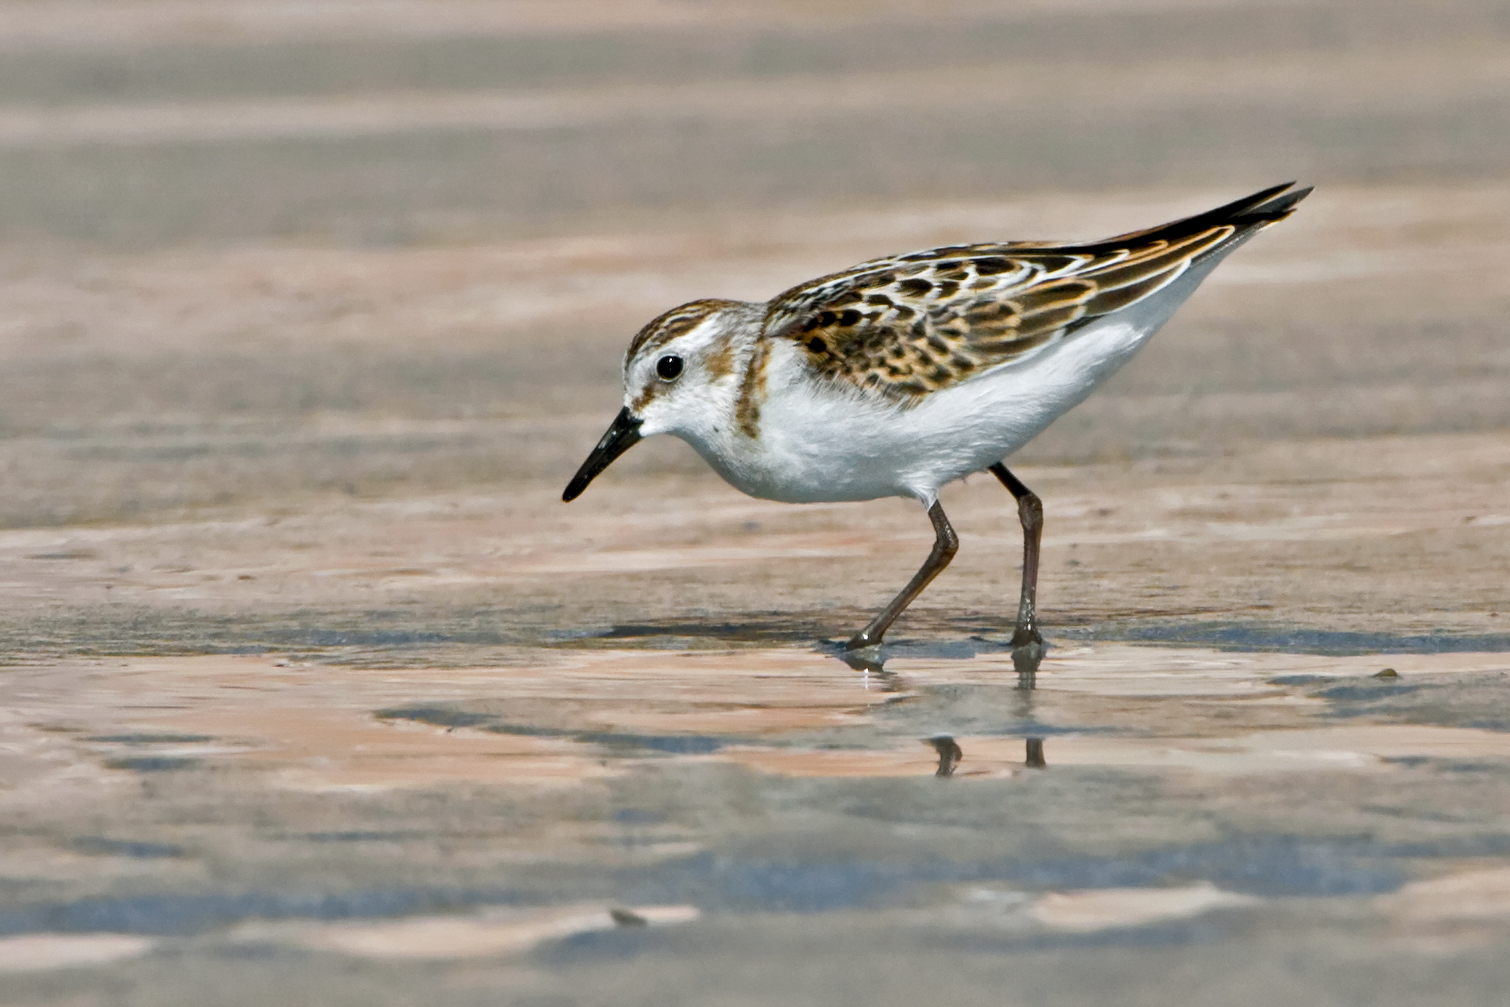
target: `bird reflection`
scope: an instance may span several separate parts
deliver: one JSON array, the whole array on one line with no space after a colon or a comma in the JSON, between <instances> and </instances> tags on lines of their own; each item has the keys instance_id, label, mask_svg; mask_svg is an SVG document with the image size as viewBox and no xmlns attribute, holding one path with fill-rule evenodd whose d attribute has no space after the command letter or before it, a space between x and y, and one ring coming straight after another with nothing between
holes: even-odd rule
<instances>
[{"instance_id":1,"label":"bird reflection","mask_svg":"<svg viewBox=\"0 0 1510 1007\"><path fill-rule=\"evenodd\" d=\"M954 773L956 767L963 758L962 749L952 736L942 735L924 739L925 743L930 744L938 754L938 765L935 773L936 777L951 777Z\"/></svg>"},{"instance_id":2,"label":"bird reflection","mask_svg":"<svg viewBox=\"0 0 1510 1007\"><path fill-rule=\"evenodd\" d=\"M963 750L954 737L946 735L940 735L924 739L924 743L931 745L938 754L938 763L934 776L939 777L952 777L959 763L963 761ZM1026 739L1025 767L1039 769L1048 768L1044 752L1044 739L1040 737L1030 737Z\"/></svg>"},{"instance_id":3,"label":"bird reflection","mask_svg":"<svg viewBox=\"0 0 1510 1007\"><path fill-rule=\"evenodd\" d=\"M1042 642L1035 642L1014 647L1012 653L1013 664L1018 676L1017 689L1020 699L1019 715L1025 720L1032 719L1033 696L1036 685L1036 674L1045 653ZM1040 737L1027 737L1026 741L1025 766L1029 768L1047 768L1044 754L1044 739Z\"/></svg>"},{"instance_id":4,"label":"bird reflection","mask_svg":"<svg viewBox=\"0 0 1510 1007\"><path fill-rule=\"evenodd\" d=\"M1026 691L1036 688L1036 675L1044 655L1044 645L1038 641L1023 645L1015 646L1012 650L1012 662L1018 677L1017 689Z\"/></svg>"},{"instance_id":5,"label":"bird reflection","mask_svg":"<svg viewBox=\"0 0 1510 1007\"><path fill-rule=\"evenodd\" d=\"M1014 690L1017 718L1026 721L1033 720L1033 705L1037 673L1044 656L1044 644L1036 642L1012 647L1011 656L1017 680ZM877 688L890 694L907 692L907 685L901 676L885 668L886 657L882 656L880 648L867 648L863 650L840 650L835 655L852 669L863 674L865 689ZM935 777L950 778L964 758L962 748L954 736L941 734L922 739L923 743L930 745L939 756ZM1026 737L1024 767L1038 769L1047 768L1043 737Z\"/></svg>"}]
</instances>

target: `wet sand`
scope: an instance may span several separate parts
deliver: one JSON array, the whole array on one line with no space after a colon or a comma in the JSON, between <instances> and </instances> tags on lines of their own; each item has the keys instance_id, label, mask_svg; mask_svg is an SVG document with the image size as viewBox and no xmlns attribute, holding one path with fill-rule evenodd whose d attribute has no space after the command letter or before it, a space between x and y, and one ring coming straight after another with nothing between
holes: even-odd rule
<instances>
[{"instance_id":1,"label":"wet sand","mask_svg":"<svg viewBox=\"0 0 1510 1007\"><path fill-rule=\"evenodd\" d=\"M906 1004L1499 1004L1510 943L1510 341L1507 24L1500 7L1185 2L902 5L393 3L376 6L35 0L0 18L0 1001L21 1004ZM894 628L880 664L852 668L836 650L917 568L932 535L915 502L788 507L739 496L678 442L640 444L568 507L559 491L619 407L618 358L633 331L667 306L705 295L756 299L867 257L959 240L1098 237L1170 219L1295 175L1319 187L1298 214L1236 253L1132 364L1011 462L1046 505L1040 612L1052 647L1033 678L1020 677L1007 650L1021 552L1015 507L993 479L946 488L960 556Z\"/></svg>"}]
</instances>

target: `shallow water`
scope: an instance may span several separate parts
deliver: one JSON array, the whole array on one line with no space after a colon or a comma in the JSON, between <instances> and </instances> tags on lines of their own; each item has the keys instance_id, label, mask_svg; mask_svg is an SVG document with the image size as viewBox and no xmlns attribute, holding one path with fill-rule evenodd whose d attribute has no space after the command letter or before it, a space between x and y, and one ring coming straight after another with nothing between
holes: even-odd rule
<instances>
[{"instance_id":1,"label":"shallow water","mask_svg":"<svg viewBox=\"0 0 1510 1007\"><path fill-rule=\"evenodd\" d=\"M317 988L354 961L508 976L530 988L609 989L655 970L659 994L696 988L707 961L755 954L826 975L830 969L788 943L824 918L840 930L848 962L879 969L901 940L932 970L947 962L972 981L1008 953L1030 972L1080 948L1201 948L1205 962L1294 954L1297 925L1356 967L1475 954L1510 937L1510 845L1499 816L1510 780L1510 735L1466 724L1510 674L1506 653L1324 655L1066 642L1027 680L998 648L904 646L868 673L817 650L792 648L686 651L518 647L489 667L365 669L251 655L113 659L16 668L4 675L4 789L8 818L20 824L0 861L11 896L0 915L0 967L19 980L105 962L147 988L171 990L166 963L190 977L236 964L261 997L290 969Z\"/></svg>"}]
</instances>

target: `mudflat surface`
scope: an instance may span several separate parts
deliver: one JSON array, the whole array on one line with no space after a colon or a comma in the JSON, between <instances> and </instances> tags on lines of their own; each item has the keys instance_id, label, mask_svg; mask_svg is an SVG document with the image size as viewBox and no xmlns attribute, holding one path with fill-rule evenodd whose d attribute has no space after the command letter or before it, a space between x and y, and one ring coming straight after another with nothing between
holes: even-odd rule
<instances>
[{"instance_id":1,"label":"mudflat surface","mask_svg":"<svg viewBox=\"0 0 1510 1007\"><path fill-rule=\"evenodd\" d=\"M1081 3L1000 4L512 3L262 4L25 0L0 13L0 1001L21 1004L912 1004L1500 1004L1510 973L1510 350L1510 23L1501 4ZM1051 648L1035 676L1020 676L1007 649L1021 540L1011 499L988 477L944 490L961 554L895 628L880 664L851 668L835 649L912 574L932 537L915 502L794 507L743 498L678 442L640 444L568 508L559 491L619 407L618 360L633 331L669 305L706 295L755 299L871 256L956 241L1098 237L1166 220L1294 176L1318 188L1297 214L1226 261L1138 359L1011 461L1047 509L1040 606Z\"/></svg>"}]
</instances>

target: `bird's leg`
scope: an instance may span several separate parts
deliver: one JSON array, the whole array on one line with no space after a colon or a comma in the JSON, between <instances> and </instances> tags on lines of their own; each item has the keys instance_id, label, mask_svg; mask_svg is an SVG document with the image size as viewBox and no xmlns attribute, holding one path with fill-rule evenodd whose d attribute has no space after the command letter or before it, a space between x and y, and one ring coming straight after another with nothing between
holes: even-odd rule
<instances>
[{"instance_id":1,"label":"bird's leg","mask_svg":"<svg viewBox=\"0 0 1510 1007\"><path fill-rule=\"evenodd\" d=\"M947 519L939 502L935 501L927 511L936 533L936 542L926 561L903 590L863 629L848 642L847 649L852 650L878 645L886 631L895 620L939 573L948 565L958 550L958 538Z\"/></svg>"},{"instance_id":2,"label":"bird's leg","mask_svg":"<svg viewBox=\"0 0 1510 1007\"><path fill-rule=\"evenodd\" d=\"M1036 605L1036 586L1043 521L1042 504L1037 495L1030 490L1001 463L996 463L988 468L1017 500L1020 520L1024 534L1024 555L1022 569L1022 584L1019 605L1012 642L1014 648L1036 645L1041 649L1043 640L1037 628Z\"/></svg>"}]
</instances>

